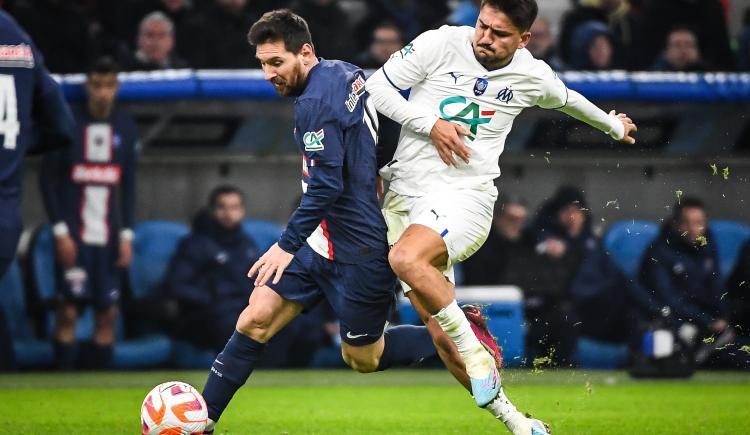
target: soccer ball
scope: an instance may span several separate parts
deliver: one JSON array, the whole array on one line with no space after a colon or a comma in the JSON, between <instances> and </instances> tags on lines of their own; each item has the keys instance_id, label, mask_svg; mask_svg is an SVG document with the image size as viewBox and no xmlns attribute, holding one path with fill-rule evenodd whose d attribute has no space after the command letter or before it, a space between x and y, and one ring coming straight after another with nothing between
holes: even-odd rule
<instances>
[{"instance_id":1,"label":"soccer ball","mask_svg":"<svg viewBox=\"0 0 750 435\"><path fill-rule=\"evenodd\" d=\"M173 381L160 384L151 390L144 399L141 410L142 435L195 435L202 434L206 427L207 421L207 407L205 401L199 392L189 384L177 381Z\"/></svg>"}]
</instances>

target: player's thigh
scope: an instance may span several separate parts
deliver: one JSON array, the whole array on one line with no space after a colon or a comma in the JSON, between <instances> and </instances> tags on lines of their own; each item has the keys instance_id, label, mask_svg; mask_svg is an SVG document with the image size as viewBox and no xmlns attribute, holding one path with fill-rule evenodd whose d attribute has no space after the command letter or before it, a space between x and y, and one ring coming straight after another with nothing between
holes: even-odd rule
<instances>
[{"instance_id":1,"label":"player's thigh","mask_svg":"<svg viewBox=\"0 0 750 435\"><path fill-rule=\"evenodd\" d=\"M395 268L399 264L413 265L414 264L425 262L441 269L445 268L448 262L448 254L447 245L439 234L430 227L420 224L411 224L404 232L393 247L390 254L391 263Z\"/></svg>"},{"instance_id":2,"label":"player's thigh","mask_svg":"<svg viewBox=\"0 0 750 435\"><path fill-rule=\"evenodd\" d=\"M424 202L423 198L400 195L391 191L385 195L383 207L383 213L388 229L388 244L395 249L395 255L401 256L403 261L412 261L416 259L422 260L439 265L447 255L446 246L442 239L429 228L422 225L414 225L414 220L421 212L421 208L429 208ZM403 258L408 255L413 258Z\"/></svg>"},{"instance_id":3,"label":"player's thigh","mask_svg":"<svg viewBox=\"0 0 750 435\"><path fill-rule=\"evenodd\" d=\"M261 286L254 289L250 297L248 306L242 312L237 321L236 329L256 339L267 340L272 337L298 315L303 311L303 305L299 302L285 299L268 286Z\"/></svg>"},{"instance_id":4,"label":"player's thigh","mask_svg":"<svg viewBox=\"0 0 750 435\"><path fill-rule=\"evenodd\" d=\"M488 235L492 225L493 209L497 194L496 189L485 191L465 190L440 192L440 194L432 194L419 199L415 204L413 215L411 221L412 225L420 225L431 229L444 243L447 253L447 262L441 269L447 270L453 265L465 260L472 255L482 246ZM437 242L433 236L433 245Z\"/></svg>"}]
</instances>

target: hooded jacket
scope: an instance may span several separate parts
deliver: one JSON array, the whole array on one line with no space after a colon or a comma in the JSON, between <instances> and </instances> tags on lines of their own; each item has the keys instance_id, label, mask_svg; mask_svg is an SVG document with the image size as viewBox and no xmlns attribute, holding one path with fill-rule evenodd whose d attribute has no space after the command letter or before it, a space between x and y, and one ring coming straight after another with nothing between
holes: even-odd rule
<instances>
[{"instance_id":1,"label":"hooded jacket","mask_svg":"<svg viewBox=\"0 0 750 435\"><path fill-rule=\"evenodd\" d=\"M641 268L640 276L641 284L653 295L653 299L658 305L656 309L666 306L670 307L673 317L679 321L690 321L706 328L714 320L720 318L727 319L728 308L722 298L723 288L720 276L716 245L710 232L705 235L707 242L704 246L690 244L678 233L673 228L673 224L669 222L664 225L660 234L645 254Z\"/></svg>"},{"instance_id":2,"label":"hooded jacket","mask_svg":"<svg viewBox=\"0 0 750 435\"><path fill-rule=\"evenodd\" d=\"M193 231L180 242L174 258L171 263L168 278L168 292L183 305L210 307L221 311L223 307L240 303L245 305L253 288L251 279L247 277L247 272L252 264L258 259L257 247L242 231L241 227L226 229L213 219L209 212L203 211L196 216L193 225Z\"/></svg>"}]
</instances>

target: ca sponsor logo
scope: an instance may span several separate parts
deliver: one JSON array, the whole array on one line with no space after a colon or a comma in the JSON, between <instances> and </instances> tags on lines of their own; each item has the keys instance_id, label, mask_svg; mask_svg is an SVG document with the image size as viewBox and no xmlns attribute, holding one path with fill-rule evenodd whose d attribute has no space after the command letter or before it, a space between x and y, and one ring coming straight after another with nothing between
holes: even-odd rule
<instances>
[{"instance_id":1,"label":"ca sponsor logo","mask_svg":"<svg viewBox=\"0 0 750 435\"><path fill-rule=\"evenodd\" d=\"M402 58L403 58L410 54L415 52L414 48L413 43L410 43L405 46L399 52Z\"/></svg>"},{"instance_id":2,"label":"ca sponsor logo","mask_svg":"<svg viewBox=\"0 0 750 435\"><path fill-rule=\"evenodd\" d=\"M467 124L471 134L467 137L471 140L475 140L479 125L489 123L496 111L488 110L482 110L479 105L473 102L467 103L466 98L461 96L455 96L444 99L441 103L439 107L442 120L455 121Z\"/></svg>"},{"instance_id":3,"label":"ca sponsor logo","mask_svg":"<svg viewBox=\"0 0 750 435\"><path fill-rule=\"evenodd\" d=\"M325 130L321 129L316 132L314 131L306 132L303 136L303 140L305 151L320 151L324 150L324 145L323 141L324 137L324 131Z\"/></svg>"}]
</instances>

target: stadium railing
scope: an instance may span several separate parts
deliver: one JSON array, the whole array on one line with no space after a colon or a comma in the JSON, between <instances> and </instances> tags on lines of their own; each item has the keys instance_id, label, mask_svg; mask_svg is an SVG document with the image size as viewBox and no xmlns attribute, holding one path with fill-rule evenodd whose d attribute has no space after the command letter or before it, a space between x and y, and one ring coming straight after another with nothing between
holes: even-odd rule
<instances>
[{"instance_id":1,"label":"stadium railing","mask_svg":"<svg viewBox=\"0 0 750 435\"><path fill-rule=\"evenodd\" d=\"M615 99L670 102L690 101L709 102L750 102L750 73L673 73L610 71L603 72L569 71L559 73L560 78L571 88L580 92L590 98L599 99ZM239 99L273 99L278 98L272 86L264 79L262 70L164 70L166 71L121 73L120 98L125 101L200 98ZM55 76L62 85L66 97L72 100L81 100L84 95L83 84L85 77L80 74Z\"/></svg>"}]
</instances>

